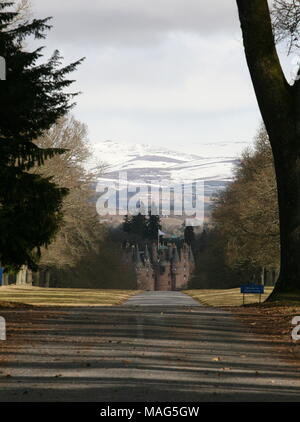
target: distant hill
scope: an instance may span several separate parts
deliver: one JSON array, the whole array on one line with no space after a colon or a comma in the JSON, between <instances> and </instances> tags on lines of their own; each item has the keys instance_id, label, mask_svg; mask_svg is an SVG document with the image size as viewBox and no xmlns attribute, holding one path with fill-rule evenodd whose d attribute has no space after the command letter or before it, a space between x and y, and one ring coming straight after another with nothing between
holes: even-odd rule
<instances>
[{"instance_id":1,"label":"distant hill","mask_svg":"<svg viewBox=\"0 0 300 422\"><path fill-rule=\"evenodd\" d=\"M203 146L203 155L175 151L162 147L154 147L150 145L140 144L131 144L112 141L99 142L94 147L94 155L89 164L89 168L94 168L98 162L102 162L107 164L106 169L100 180L104 185L118 180L120 172L126 172L129 185L133 187L141 182L148 185L151 180L153 186L162 184L164 186L177 186L183 183L187 184L198 181L203 181L205 190L205 205L206 215L209 214L211 206L211 197L221 190L225 188L232 179L233 175L233 171L238 162L238 155L243 147L247 145L242 143L222 144L208 144ZM140 198L143 202L147 201L145 197Z\"/></svg>"}]
</instances>

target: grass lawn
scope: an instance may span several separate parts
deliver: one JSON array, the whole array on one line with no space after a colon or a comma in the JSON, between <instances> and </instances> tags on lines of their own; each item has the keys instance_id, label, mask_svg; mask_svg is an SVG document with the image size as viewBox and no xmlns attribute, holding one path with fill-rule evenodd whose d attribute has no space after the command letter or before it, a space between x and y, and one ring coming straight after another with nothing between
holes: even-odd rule
<instances>
[{"instance_id":1,"label":"grass lawn","mask_svg":"<svg viewBox=\"0 0 300 422\"><path fill-rule=\"evenodd\" d=\"M120 305L130 297L138 293L138 291L126 290L74 289L38 288L40 287L22 286L6 286L4 287L0 287L0 306L6 306L7 302L14 303L20 303L29 305L44 306L107 306Z\"/></svg>"},{"instance_id":2,"label":"grass lawn","mask_svg":"<svg viewBox=\"0 0 300 422\"><path fill-rule=\"evenodd\" d=\"M240 288L233 288L235 289L205 290L187 290L182 292L191 296L200 302L205 305L218 307L219 306L241 306L243 303L243 296L240 292ZM258 303L259 299L259 295L245 294L245 304ZM269 296L273 289L273 287L265 287L265 292L261 297L262 302Z\"/></svg>"}]
</instances>

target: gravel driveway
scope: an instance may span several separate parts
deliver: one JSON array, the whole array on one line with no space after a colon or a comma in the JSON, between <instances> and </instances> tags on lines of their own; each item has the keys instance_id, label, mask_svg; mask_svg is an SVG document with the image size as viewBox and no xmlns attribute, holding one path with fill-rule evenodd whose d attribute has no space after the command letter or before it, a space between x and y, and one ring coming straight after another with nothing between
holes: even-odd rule
<instances>
[{"instance_id":1,"label":"gravel driveway","mask_svg":"<svg viewBox=\"0 0 300 422\"><path fill-rule=\"evenodd\" d=\"M113 307L48 308L18 311L18 322L14 322L11 310L5 313L8 323L8 340L0 343L0 401L70 401L114 402L187 401L201 402L209 401L298 401L300 397L300 370L279 359L275 346L266 338L250 335L245 327L226 311L201 306L191 298L177 292L147 292L132 298L122 306Z\"/></svg>"}]
</instances>

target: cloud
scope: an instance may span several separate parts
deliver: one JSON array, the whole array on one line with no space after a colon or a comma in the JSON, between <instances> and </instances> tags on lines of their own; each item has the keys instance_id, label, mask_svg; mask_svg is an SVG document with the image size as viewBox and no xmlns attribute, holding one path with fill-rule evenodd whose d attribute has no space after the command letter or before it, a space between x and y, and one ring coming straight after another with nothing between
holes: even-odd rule
<instances>
[{"instance_id":1,"label":"cloud","mask_svg":"<svg viewBox=\"0 0 300 422\"><path fill-rule=\"evenodd\" d=\"M53 0L49 2L34 0L34 9L40 16L54 16L53 23L54 27L51 37L67 44L86 44L87 48L93 45L119 46L124 45L136 46L157 44L162 41L165 35L175 32L193 33L207 36L211 34L232 32L238 29L238 21L235 0L180 0L176 1L172 0L100 0L79 0L65 1L67 7L62 0Z\"/></svg>"},{"instance_id":2,"label":"cloud","mask_svg":"<svg viewBox=\"0 0 300 422\"><path fill-rule=\"evenodd\" d=\"M73 89L84 93L76 100L78 104L74 110L76 116L90 127L90 137L92 141L111 139L163 145L170 145L174 148L184 148L187 142L196 150L198 143L237 140L250 140L259 120L258 110L245 59L235 0L50 0L32 0L34 15L38 17L53 16L53 28L45 42L38 41L38 45L47 44L47 53L57 47L62 53L67 63L86 55L86 60L73 76L77 81Z\"/></svg>"},{"instance_id":3,"label":"cloud","mask_svg":"<svg viewBox=\"0 0 300 422\"><path fill-rule=\"evenodd\" d=\"M240 44L235 41L228 40L216 42L185 35L171 38L152 55L147 54L143 51L133 52L114 50L110 50L99 55L95 53L87 59L87 67L91 70L84 82L84 91L87 95L81 100L98 109L123 110L141 109L148 110L173 110L210 112L253 106L255 102L253 91L249 83L249 78ZM244 66L245 74L241 73L241 62Z\"/></svg>"}]
</instances>

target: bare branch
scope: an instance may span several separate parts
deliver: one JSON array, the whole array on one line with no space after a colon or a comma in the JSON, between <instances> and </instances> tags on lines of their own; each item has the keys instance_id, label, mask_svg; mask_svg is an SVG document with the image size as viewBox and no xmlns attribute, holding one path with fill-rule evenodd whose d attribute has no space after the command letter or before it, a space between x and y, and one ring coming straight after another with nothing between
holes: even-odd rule
<instances>
[{"instance_id":1,"label":"bare branch","mask_svg":"<svg viewBox=\"0 0 300 422\"><path fill-rule=\"evenodd\" d=\"M34 171L46 177L51 177L53 181L61 187L65 187L69 189L69 195L65 198L63 206L64 223L54 242L47 249L43 251L42 256L41 264L50 267L62 268L74 266L88 251L97 249L99 246L99 242L103 237L103 229L100 225L95 206L91 201L91 197L95 193L90 190L95 175L87 172L83 164L90 155L90 146L87 137L87 130L85 125L78 121L73 116L69 116L61 119L54 125L40 138L36 142L40 147L47 148L52 147L66 149L66 153L62 155L56 156L45 162L44 166L35 168Z\"/></svg>"},{"instance_id":2,"label":"bare branch","mask_svg":"<svg viewBox=\"0 0 300 422\"><path fill-rule=\"evenodd\" d=\"M15 2L15 3L12 7L12 11L18 13L18 14L14 19L12 22L10 29L14 28L16 26L25 22L30 18L32 14L31 5L31 0L19 0ZM0 3L4 3L8 2L8 0L0 0Z\"/></svg>"},{"instance_id":3,"label":"bare branch","mask_svg":"<svg viewBox=\"0 0 300 422\"><path fill-rule=\"evenodd\" d=\"M300 7L299 0L274 0L273 6L271 14L272 15L273 25L276 41L279 42L285 41L287 44L288 54L300 47Z\"/></svg>"}]
</instances>

